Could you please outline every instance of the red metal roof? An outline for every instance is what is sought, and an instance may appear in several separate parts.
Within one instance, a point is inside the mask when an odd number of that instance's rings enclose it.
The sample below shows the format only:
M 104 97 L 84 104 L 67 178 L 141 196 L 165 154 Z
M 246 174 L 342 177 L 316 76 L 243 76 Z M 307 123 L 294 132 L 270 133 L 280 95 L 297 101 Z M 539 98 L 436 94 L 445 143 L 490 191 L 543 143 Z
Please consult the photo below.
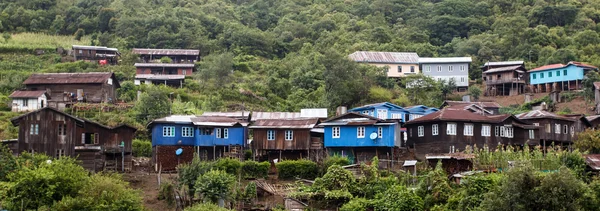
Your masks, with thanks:
M 37 74 L 33 74 L 22 83 L 26 85 L 33 84 L 93 84 L 104 83 L 113 76 L 113 72 L 92 72 L 88 73 L 51 73 Z
M 571 65 L 576 65 L 576 66 L 589 69 L 589 68 L 594 69 L 598 69 L 597 67 L 587 64 L 579 62 L 572 61 L 565 65 L 563 64 L 554 64 L 546 65 L 539 67 L 533 69 L 528 72 L 531 72 L 540 71 L 553 69 L 562 68 Z
M 500 115 L 489 116 L 485 116 L 468 111 L 463 109 L 449 108 L 445 108 L 441 110 L 424 116 L 419 118 L 408 121 L 406 124 L 411 124 L 424 122 L 435 121 L 450 121 L 473 122 L 483 122 L 496 123 L 501 122 L 510 117 L 511 115 L 506 114 Z
M 289 128 L 308 129 L 312 128 L 316 125 L 318 124 L 319 119 L 317 118 L 306 118 L 304 119 L 264 119 L 255 121 L 253 125 L 249 127 L 252 128 Z
M 37 98 L 41 96 L 42 95 L 46 94 L 46 91 L 42 90 L 43 91 L 15 91 L 8 97 L 11 98 Z

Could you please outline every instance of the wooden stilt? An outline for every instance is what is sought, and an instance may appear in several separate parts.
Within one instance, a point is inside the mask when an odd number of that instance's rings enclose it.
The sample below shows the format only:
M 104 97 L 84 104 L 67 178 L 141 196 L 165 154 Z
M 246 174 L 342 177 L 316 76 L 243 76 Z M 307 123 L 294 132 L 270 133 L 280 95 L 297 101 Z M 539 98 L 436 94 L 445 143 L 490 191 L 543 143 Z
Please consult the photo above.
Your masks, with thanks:
M 216 160 L 216 145 L 213 145 L 213 160 Z
M 279 150 L 279 161 L 281 161 L 282 157 L 282 150 Z

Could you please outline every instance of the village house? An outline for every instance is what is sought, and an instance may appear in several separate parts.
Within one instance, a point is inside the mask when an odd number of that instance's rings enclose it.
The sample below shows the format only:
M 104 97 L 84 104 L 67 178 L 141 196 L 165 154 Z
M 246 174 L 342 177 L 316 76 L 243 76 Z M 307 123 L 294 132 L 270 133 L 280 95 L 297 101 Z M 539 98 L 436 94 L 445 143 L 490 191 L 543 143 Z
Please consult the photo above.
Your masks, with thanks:
M 374 117 L 383 120 L 396 120 L 400 122 L 407 122 L 410 118 L 410 114 L 408 110 L 404 108 L 394 104 L 387 102 L 380 103 L 370 104 L 350 109 L 348 112 L 352 112 Z
M 52 107 L 62 110 L 67 107 L 78 102 L 95 103 L 116 103 L 116 89 L 120 87 L 119 83 L 116 79 L 114 73 L 110 72 L 91 72 L 89 73 L 47 73 L 33 74 L 22 83 L 25 85 L 25 91 L 45 91 L 48 97 L 46 105 Z
M 593 85 L 595 100 L 594 98 L 595 105 L 594 109 L 596 114 L 600 114 L 600 82 L 594 82 Z
M 323 160 L 323 129 L 317 126 L 322 120 L 327 118 L 327 109 L 320 109 L 301 109 L 301 112 L 252 112 L 252 124 L 251 126 L 253 137 L 251 145 L 255 155 L 261 160 L 288 159 L 300 159 Z
M 36 110 L 48 106 L 47 102 L 49 97 L 45 90 L 41 90 L 37 91 L 15 91 L 8 97 L 12 99 L 11 108 L 11 112 L 27 112 Z
M 539 144 L 539 136 L 538 127 L 524 122 L 511 115 L 507 115 L 483 116 L 463 109 L 443 108 L 442 110 L 414 120 L 408 121 L 405 125 L 408 135 L 407 146 L 412 149 L 417 157 L 423 158 L 427 155 L 436 155 L 461 152 L 466 150 L 467 146 L 476 146 L 480 147 L 487 146 L 492 149 L 502 145 L 514 145 L 519 146 Z
M 248 122 L 224 116 L 206 116 L 184 115 L 173 115 L 167 117 L 154 120 L 148 126 L 151 132 L 153 151 L 153 161 L 156 169 L 169 170 L 175 170 L 178 164 L 192 161 L 195 152 L 202 160 L 215 160 L 222 157 L 241 159 L 243 150 L 246 145 L 246 141 L 248 137 Z M 179 154 L 176 153 L 179 148 L 183 151 Z
M 139 55 L 140 60 L 144 63 L 162 63 L 161 59 L 164 57 L 168 57 L 172 63 L 196 63 L 199 59 L 199 54 L 200 54 L 199 50 L 189 49 L 153 49 L 135 48 L 131 51 L 135 54 Z
M 466 91 L 469 85 L 469 68 L 472 61 L 471 57 L 452 57 L 430 58 L 425 58 L 423 57 L 418 59 L 423 74 L 431 77 L 437 80 L 448 82 L 453 79 L 456 84 L 457 90 L 461 92 Z
M 199 50 L 185 49 L 146 49 L 134 48 L 132 53 L 139 55 L 139 59 L 142 63 L 135 63 L 136 71 L 136 75 L 134 83 L 137 85 L 144 84 L 163 84 L 176 87 L 182 87 L 184 82 L 185 77 L 191 77 L 195 68 L 195 64 L 193 64 L 199 60 Z M 164 58 L 168 58 L 168 60 L 163 60 Z M 166 64 L 165 61 L 171 61 Z
M 395 148 L 404 146 L 401 134 L 400 123 L 396 120 L 385 120 L 368 115 L 358 113 L 351 112 L 342 114 L 324 121 L 320 125 L 324 127 L 324 146 L 329 155 L 339 155 L 347 157 L 353 163 L 369 162 L 372 158 L 376 156 L 380 159 L 390 160 L 394 160 L 394 150 Z
M 82 166 L 87 169 L 92 171 L 113 170 L 131 170 L 132 164 L 132 140 L 134 137 L 136 129 L 127 125 L 121 125 L 114 127 L 110 127 L 85 119 L 77 117 L 71 115 L 50 107 L 46 107 L 16 117 L 10 120 L 14 126 L 19 126 L 18 145 L 18 153 L 26 152 L 33 153 L 44 153 L 50 157 L 59 158 L 66 156 L 75 157 L 82 162 Z
M 590 124 L 592 129 L 600 129 L 600 115 L 594 115 L 590 116 L 587 116 L 585 117 L 586 119 Z
M 439 111 L 439 109 L 438 108 L 430 107 L 422 105 L 416 105 L 414 106 L 404 107 L 409 113 L 409 117 L 407 120 L 407 121 L 419 118 L 432 113 Z
M 358 51 L 349 55 L 350 59 L 356 62 L 370 64 L 379 67 L 383 67 L 387 68 L 387 76 L 393 78 L 397 78 L 413 74 L 417 74 L 421 72 L 419 69 L 419 57 L 417 53 L 411 52 L 384 52 L 362 51 Z
M 501 62 L 487 62 L 481 67 L 482 71 L 482 77 L 486 87 L 484 94 L 487 96 L 495 96 L 499 95 L 504 96 L 510 96 L 525 93 L 528 82 L 528 75 L 523 61 L 505 61 Z
M 578 90 L 582 89 L 582 81 L 585 75 L 589 71 L 598 71 L 597 67 L 579 62 L 574 62 L 572 61 L 565 65 L 563 64 L 552 64 L 539 67 L 530 70 L 528 71 L 531 88 L 535 93 L 542 92 L 563 91 Z
M 458 101 L 453 101 L 447 100 L 443 102 L 443 103 L 440 107 L 440 109 L 442 109 L 449 106 L 462 105 L 466 106 L 473 105 L 473 104 L 478 106 L 488 111 L 493 115 L 495 115 L 500 114 L 499 109 L 500 111 L 501 105 L 495 102 L 478 102 Z
M 487 115 L 492 115 L 494 114 L 490 111 L 482 107 L 478 104 L 455 104 L 455 105 L 443 107 L 445 108 L 460 109 L 472 112 L 477 114 L 486 116 Z
M 585 117 L 579 115 L 571 117 L 559 115 L 550 112 L 539 110 L 535 110 L 530 112 L 522 113 L 515 116 L 520 119 L 520 120 L 540 127 L 539 134 L 540 143 L 544 148 L 553 144 L 558 145 L 564 145 L 564 146 L 572 144 L 576 134 L 583 131 L 591 125 Z
M 106 64 L 117 65 L 120 55 L 118 49 L 114 48 L 109 48 L 102 46 L 92 46 L 72 45 L 72 54 L 75 60 L 92 61 L 97 62 L 102 65 Z

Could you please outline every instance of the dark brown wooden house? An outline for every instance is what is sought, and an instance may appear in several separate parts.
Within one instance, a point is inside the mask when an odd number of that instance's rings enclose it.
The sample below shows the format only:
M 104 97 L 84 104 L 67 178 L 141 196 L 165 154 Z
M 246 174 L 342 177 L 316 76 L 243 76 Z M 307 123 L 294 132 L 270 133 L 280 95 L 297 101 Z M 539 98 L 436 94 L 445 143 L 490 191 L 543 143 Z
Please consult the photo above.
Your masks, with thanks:
M 83 167 L 91 171 L 131 169 L 132 155 L 132 142 L 136 129 L 126 125 L 121 125 L 114 127 L 110 127 L 85 119 L 79 118 L 50 107 L 46 107 L 11 119 L 12 124 L 19 127 L 19 135 L 17 153 L 26 152 L 44 153 L 52 157 L 59 158 L 65 156 L 77 157 L 82 163 Z
M 200 52 L 199 50 L 189 49 L 151 49 L 135 48 L 131 51 L 135 54 L 139 55 L 140 60 L 144 63 L 161 63 L 161 58 L 166 57 L 171 59 L 172 63 L 194 63 L 198 61 Z
M 117 65 L 120 55 L 118 49 L 114 48 L 110 48 L 102 46 L 92 46 L 72 45 L 72 54 L 75 60 L 92 61 L 97 62 L 101 64 L 106 64 Z
M 413 150 L 417 156 L 421 158 L 428 154 L 436 155 L 446 153 L 453 153 L 465 151 L 467 146 L 475 146 L 482 147 L 485 145 L 492 149 L 502 145 L 514 145 L 518 146 L 539 144 L 539 138 L 538 127 L 524 122 L 511 115 L 506 115 L 484 116 L 461 109 L 445 108 L 439 111 L 414 120 L 408 121 L 405 125 L 408 132 L 407 146 Z
M 163 84 L 178 87 L 182 87 L 185 77 L 191 77 L 194 70 L 194 64 L 186 63 L 135 63 L 136 70 L 135 85 L 146 84 Z
M 500 114 L 499 111 L 501 107 L 501 105 L 495 102 L 476 102 L 458 101 L 454 101 L 446 100 L 440 107 L 440 109 L 444 108 L 448 106 L 463 105 L 467 106 L 468 105 L 474 104 L 490 112 L 491 112 L 492 115 L 496 115 Z
M 500 95 L 504 96 L 513 95 L 517 95 L 525 92 L 525 89 L 528 82 L 528 74 L 523 61 L 509 61 L 507 62 L 487 62 L 482 68 L 482 76 L 486 86 L 485 95 L 490 96 L 495 96 Z
M 600 115 L 594 115 L 592 116 L 587 116 L 586 119 L 590 124 L 591 126 L 591 128 L 596 129 L 600 129 Z
M 23 82 L 27 91 L 46 91 L 46 94 L 49 95 L 48 106 L 62 110 L 66 107 L 78 102 L 95 103 L 114 103 L 117 99 L 116 89 L 120 87 L 119 83 L 116 79 L 114 73 L 110 72 L 91 72 L 89 73 L 55 73 L 33 74 Z
M 580 132 L 591 126 L 585 117 L 579 115 L 571 116 L 564 116 L 545 111 L 537 110 L 519 114 L 515 116 L 523 121 L 540 127 L 539 131 L 541 136 L 539 136 L 542 146 L 548 146 L 553 143 L 559 145 L 570 145 L 576 137 L 575 135 Z
M 252 147 L 260 157 L 266 157 L 269 161 L 277 158 L 282 159 L 294 159 L 309 158 L 310 154 L 311 146 L 322 147 L 322 139 L 311 135 L 311 131 L 315 126 L 319 124 L 319 118 L 296 118 L 292 119 L 261 119 L 254 122 L 249 128 L 253 130 L 253 136 Z

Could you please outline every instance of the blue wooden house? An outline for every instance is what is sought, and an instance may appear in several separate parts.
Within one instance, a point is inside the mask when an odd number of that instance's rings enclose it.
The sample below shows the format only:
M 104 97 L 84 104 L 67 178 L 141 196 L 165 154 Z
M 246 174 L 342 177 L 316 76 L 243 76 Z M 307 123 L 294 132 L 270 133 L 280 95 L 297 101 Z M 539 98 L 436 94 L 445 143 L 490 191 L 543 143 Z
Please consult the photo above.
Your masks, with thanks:
M 549 92 L 553 91 L 576 90 L 582 89 L 582 82 L 585 76 L 588 71 L 598 71 L 597 67 L 578 62 L 570 62 L 566 65 L 560 64 L 552 64 L 538 67 L 528 71 L 530 83 L 534 92 Z
M 409 111 L 397 105 L 387 102 L 383 102 L 381 103 L 371 104 L 358 107 L 349 110 L 349 112 L 358 113 L 369 116 L 377 118 L 383 120 L 396 120 L 402 123 L 408 121 L 408 117 Z
M 340 115 L 327 120 L 320 124 L 324 129 L 324 146 L 330 154 L 336 154 L 348 157 L 352 161 L 357 163 L 370 161 L 375 155 L 382 159 L 394 159 L 394 147 L 401 147 L 403 142 L 401 139 L 400 123 L 396 120 L 385 120 L 362 114 L 349 112 L 345 114 Z
M 148 127 L 150 128 L 152 137 L 153 155 L 153 160 L 157 168 L 161 168 L 164 170 L 170 170 L 175 169 L 178 164 L 191 161 L 195 152 L 202 159 L 206 160 L 211 159 L 216 159 L 222 157 L 229 157 L 238 158 L 242 156 L 242 150 L 246 145 L 246 141 L 248 137 L 248 123 L 244 120 L 237 119 L 224 116 L 204 116 L 182 115 L 173 115 L 168 117 L 154 120 Z M 176 152 L 179 148 L 183 152 L 177 156 Z
M 409 112 L 409 116 L 408 120 L 411 120 L 416 119 L 429 114 L 430 114 L 440 110 L 439 109 L 434 107 L 430 107 L 422 105 L 417 105 L 413 106 L 403 108 L 405 109 Z

